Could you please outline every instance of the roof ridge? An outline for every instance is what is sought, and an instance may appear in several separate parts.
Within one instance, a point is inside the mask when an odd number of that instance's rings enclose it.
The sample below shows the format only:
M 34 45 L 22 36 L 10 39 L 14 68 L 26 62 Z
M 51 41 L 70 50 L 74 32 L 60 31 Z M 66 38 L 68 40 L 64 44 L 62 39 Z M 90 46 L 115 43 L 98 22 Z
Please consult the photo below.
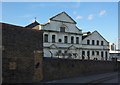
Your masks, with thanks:
M 30 24 L 29 23 L 26 27 L 25 25 L 25 28 L 32 28 L 38 25 L 40 25 L 40 23 L 38 23 L 35 19 L 35 21 Z
M 64 10 L 63 12 L 61 12 L 50 18 L 50 20 L 51 20 L 56 17 L 63 13 L 66 14 L 76 25 L 76 21 L 71 18 Z

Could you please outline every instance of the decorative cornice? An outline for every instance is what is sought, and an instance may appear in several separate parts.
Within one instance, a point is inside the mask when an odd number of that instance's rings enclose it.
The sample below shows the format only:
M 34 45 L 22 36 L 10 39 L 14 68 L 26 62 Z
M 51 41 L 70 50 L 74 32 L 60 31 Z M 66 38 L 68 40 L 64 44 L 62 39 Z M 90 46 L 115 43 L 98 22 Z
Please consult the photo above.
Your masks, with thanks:
M 45 32 L 53 32 L 58 33 L 65 34 L 65 33 L 78 35 L 82 35 L 82 33 L 78 33 L 68 32 L 63 32 L 50 30 L 42 30 Z

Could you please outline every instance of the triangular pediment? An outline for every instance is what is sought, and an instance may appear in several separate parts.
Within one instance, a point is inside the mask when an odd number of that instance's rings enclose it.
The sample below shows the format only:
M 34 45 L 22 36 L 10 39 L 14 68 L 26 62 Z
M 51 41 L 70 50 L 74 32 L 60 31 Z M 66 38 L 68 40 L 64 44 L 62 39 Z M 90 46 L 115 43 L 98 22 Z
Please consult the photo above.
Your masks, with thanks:
M 72 45 L 68 48 L 71 49 L 75 49 L 77 48 L 73 45 Z
M 52 48 L 56 48 L 58 47 L 54 44 L 53 44 L 49 47 Z
M 97 34 L 98 35 L 105 41 L 108 42 L 98 31 L 95 31 L 91 34 L 93 34 L 93 36 Z
M 86 38 L 83 38 L 83 40 L 90 37 L 96 37 L 97 39 L 98 36 L 105 41 L 108 42 L 98 31 L 95 31 L 85 36 L 82 36 Z
M 52 17 L 51 19 L 50 17 L 50 20 L 61 21 L 71 23 L 77 24 L 76 23 L 66 12 L 63 12 L 58 14 L 57 15 Z

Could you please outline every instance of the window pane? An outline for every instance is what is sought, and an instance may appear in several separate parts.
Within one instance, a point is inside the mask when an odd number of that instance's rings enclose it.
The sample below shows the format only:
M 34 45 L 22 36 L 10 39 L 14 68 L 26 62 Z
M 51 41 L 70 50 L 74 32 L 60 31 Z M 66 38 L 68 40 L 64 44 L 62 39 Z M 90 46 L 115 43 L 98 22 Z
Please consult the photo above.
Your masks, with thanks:
M 107 52 L 105 52 L 105 60 L 107 60 L 108 56 Z
M 101 41 L 101 45 L 103 45 L 103 41 Z
M 90 51 L 87 51 L 88 61 L 90 58 Z
M 60 27 L 60 32 L 65 32 L 65 27 Z
M 74 42 L 74 37 L 72 35 L 71 40 L 72 45 Z
M 52 35 L 52 42 L 55 43 L 55 35 Z
M 44 37 L 44 42 L 48 42 L 48 34 L 45 34 Z
M 95 55 L 94 51 L 92 51 L 92 55 Z
M 64 43 L 68 43 L 68 37 L 66 36 L 64 36 Z
M 99 45 L 99 41 L 97 39 L 97 45 Z
M 97 55 L 99 55 L 99 51 L 96 51 Z
M 90 56 L 90 51 L 87 51 L 87 56 Z
M 104 55 L 102 51 L 101 53 L 101 57 L 105 57 L 102 55 Z
M 85 57 L 85 51 L 82 51 L 82 59 L 86 58 Z
M 87 45 L 91 44 L 90 43 L 90 40 L 87 40 Z
M 76 44 L 79 44 L 79 37 L 76 37 Z
M 62 42 L 61 38 L 60 40 L 59 38 L 59 42 Z
M 85 56 L 85 51 L 82 51 L 82 56 Z
M 94 45 L 94 40 L 92 40 L 92 45 Z

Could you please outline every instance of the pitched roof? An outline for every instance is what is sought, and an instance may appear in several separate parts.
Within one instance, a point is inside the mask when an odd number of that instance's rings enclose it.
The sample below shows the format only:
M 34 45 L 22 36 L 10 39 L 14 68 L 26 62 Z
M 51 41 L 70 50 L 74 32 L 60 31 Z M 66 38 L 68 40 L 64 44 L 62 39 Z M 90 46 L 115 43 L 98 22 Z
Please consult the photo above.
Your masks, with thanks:
M 25 28 L 29 28 L 30 29 L 38 25 L 40 25 L 40 23 L 39 23 L 35 20 L 34 22 L 26 26 L 25 27 Z
M 91 32 L 84 32 L 82 37 L 82 40 L 92 34 Z M 87 34 L 87 35 L 83 35 L 85 34 Z
M 7 28 L 23 28 L 25 27 L 14 25 L 6 23 L 0 22 L 0 27 L 1 25 L 2 29 Z
M 63 11 L 63 12 L 60 13 L 50 18 L 50 20 L 54 20 L 52 19 L 54 18 L 62 14 L 63 14 L 67 15 L 76 25 L 76 23 L 67 13 Z
M 46 26 L 44 25 L 50 24 L 50 22 L 46 22 L 48 23 L 40 24 L 42 26 Z
M 10 29 L 23 30 L 28 30 L 29 31 L 30 30 L 40 32 L 44 32 L 42 30 L 30 29 L 31 28 L 25 29 L 25 27 L 15 25 L 6 23 L 0 22 L 0 27 L 2 27 L 2 29 Z
M 87 35 L 83 35 L 82 38 L 82 40 L 96 32 L 107 42 L 109 43 L 99 32 L 95 30 L 95 31 L 91 33 L 90 32 L 86 32 L 89 33 Z

